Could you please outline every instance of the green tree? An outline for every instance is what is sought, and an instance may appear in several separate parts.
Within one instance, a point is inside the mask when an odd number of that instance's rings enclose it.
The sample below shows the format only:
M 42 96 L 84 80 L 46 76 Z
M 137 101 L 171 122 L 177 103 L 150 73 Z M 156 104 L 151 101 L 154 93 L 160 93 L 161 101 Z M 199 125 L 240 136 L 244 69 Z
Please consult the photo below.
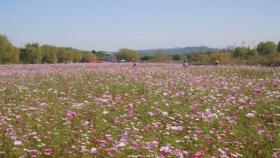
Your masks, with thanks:
M 4 59 L 3 57 L 4 61 L 3 63 L 6 64 L 13 64 L 20 63 L 20 53 L 19 49 L 13 46 L 12 46 L 9 54 L 7 54 L 7 55 Z
M 277 52 L 277 47 L 275 43 L 270 41 L 266 42 L 261 42 L 257 47 L 257 49 L 260 55 L 266 55 L 271 54 Z
M 81 62 L 82 58 L 82 57 L 81 53 L 77 53 L 77 52 L 73 54 L 73 58 L 74 56 L 73 61 L 73 62 L 78 63 L 76 62 Z
M 250 49 L 249 51 L 248 49 L 247 55 L 248 53 L 248 57 L 257 56 L 258 55 L 258 51 L 255 49 Z
M 67 50 L 68 56 L 68 62 L 74 62 L 75 56 L 75 54 L 79 53 L 77 51 Z
M 142 56 L 141 59 L 141 61 L 149 61 L 151 58 L 151 56 Z
M 57 54 L 57 58 L 59 63 L 65 63 L 70 62 L 69 58 L 69 54 L 65 48 L 59 48 Z
M 266 56 L 267 58 L 268 64 L 266 65 L 271 66 L 280 66 L 280 53 L 272 53 L 274 54 L 270 54 Z
M 82 62 L 90 62 L 97 59 L 96 55 L 95 55 L 92 53 L 88 52 L 84 52 L 82 55 Z
M 248 51 L 248 49 L 244 47 L 236 47 L 234 53 L 233 51 L 233 56 L 237 58 L 244 59 L 244 58 L 246 55 Z
M 152 58 L 151 61 L 154 62 L 168 62 L 172 61 L 172 57 L 168 54 L 164 52 L 159 50 L 159 52 L 158 50 Z
M 176 61 L 180 61 L 182 58 L 183 57 L 179 54 L 176 54 L 172 56 L 172 59 Z
M 280 54 L 280 42 L 279 40 L 277 47 L 277 50 Z
M 82 57 L 81 58 L 80 52 L 81 54 L 81 51 L 73 49 L 74 48 L 69 48 L 61 47 L 60 49 L 59 47 L 57 54 L 58 62 L 61 63 L 77 62 L 80 62 Z
M 23 50 L 22 59 L 24 63 L 37 64 L 41 63 L 42 61 L 43 56 L 42 54 L 42 50 L 40 48 L 38 43 L 30 43 L 26 45 L 25 44 L 25 49 Z
M 213 52 L 209 54 L 209 64 L 213 64 L 217 61 L 218 61 L 223 64 L 228 64 L 230 61 L 231 57 L 231 53 L 227 52 Z
M 41 45 L 41 48 L 43 56 L 42 62 L 45 63 L 57 63 L 58 60 L 57 57 L 58 48 L 54 46 L 47 45 L 43 45 L 42 47 Z
M 3 64 L 19 63 L 19 50 L 11 44 L 6 36 L 0 34 L 0 63 Z
M 196 53 L 188 54 L 184 55 L 186 56 L 184 60 L 186 60 L 193 64 L 209 64 L 210 58 L 211 57 L 209 57 L 211 53 L 199 52 L 201 53 Z
M 92 53 L 97 56 L 97 59 L 103 61 L 112 60 L 114 57 L 111 53 L 102 51 L 95 52 L 97 51 L 93 50 Z
M 140 57 L 139 53 L 137 51 L 129 49 L 120 49 L 116 55 L 116 58 L 119 60 L 134 61 L 139 61 Z

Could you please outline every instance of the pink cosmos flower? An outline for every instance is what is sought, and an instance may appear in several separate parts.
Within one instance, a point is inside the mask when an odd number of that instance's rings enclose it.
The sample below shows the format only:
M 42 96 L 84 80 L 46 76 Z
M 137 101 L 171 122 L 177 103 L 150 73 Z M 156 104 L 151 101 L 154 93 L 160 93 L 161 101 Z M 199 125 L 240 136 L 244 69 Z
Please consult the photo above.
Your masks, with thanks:
M 255 89 L 255 93 L 256 95 L 260 95 L 261 93 L 261 89 L 257 88 L 259 89 Z
M 173 152 L 173 154 L 177 156 L 177 158 L 184 158 L 184 153 L 178 149 L 175 149 Z
M 67 111 L 66 116 L 65 114 L 65 118 L 68 120 L 72 120 L 75 119 L 76 115 L 77 115 L 76 112 L 71 111 Z
M 195 105 L 194 103 L 191 107 L 192 110 L 195 110 L 197 107 L 196 103 Z
M 90 127 L 90 121 L 92 120 L 88 119 L 90 120 L 85 121 L 83 124 L 84 127 Z
M 132 145 L 134 149 L 135 150 L 139 150 L 141 146 L 140 142 L 136 141 L 132 141 Z
M 53 154 L 53 150 L 51 149 L 44 149 L 44 154 L 47 156 L 51 156 Z
M 205 148 L 203 148 L 199 149 L 199 151 L 194 155 L 189 156 L 192 158 L 200 158 L 205 154 L 206 150 Z
M 149 116 L 154 116 L 154 113 L 152 112 L 148 112 Z
M 201 130 L 196 130 L 195 133 L 196 136 L 199 137 L 203 135 L 203 131 Z
M 254 118 L 255 114 L 253 113 L 248 113 L 247 112 L 246 117 L 250 118 Z
M 162 156 L 166 156 L 172 153 L 172 149 L 171 149 L 167 146 L 162 146 L 164 147 L 160 147 L 160 155 Z
M 90 149 L 90 153 L 92 154 L 96 154 L 97 152 L 97 148 L 93 147 Z
M 20 140 L 15 140 L 14 143 L 14 145 L 18 146 L 23 144 L 24 143 Z
M 36 157 L 39 153 L 40 152 L 36 149 L 30 149 L 32 150 L 27 150 L 27 154 L 28 153 L 32 155 L 32 157 Z
M 205 144 L 209 145 L 213 142 L 209 139 L 206 139 L 204 142 Z
M 171 153 L 173 151 L 169 148 L 171 147 L 166 146 L 162 146 L 161 148 L 160 146 L 160 151 L 162 152 Z
M 154 140 L 154 141 L 146 143 L 146 147 L 149 149 L 153 149 L 157 147 L 158 147 L 159 143 L 159 141 L 158 140 Z
M 221 155 L 226 155 L 226 151 L 224 149 L 218 148 L 218 152 L 219 151 Z

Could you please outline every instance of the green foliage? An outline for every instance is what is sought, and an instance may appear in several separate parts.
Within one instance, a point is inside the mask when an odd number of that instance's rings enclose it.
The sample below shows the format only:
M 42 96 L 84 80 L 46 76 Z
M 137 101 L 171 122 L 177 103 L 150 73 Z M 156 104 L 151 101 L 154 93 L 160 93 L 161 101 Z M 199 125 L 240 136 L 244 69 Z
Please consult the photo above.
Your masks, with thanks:
M 129 49 L 120 49 L 116 55 L 116 58 L 119 60 L 134 61 L 139 61 L 140 57 L 139 53 L 137 51 Z
M 58 62 L 61 63 L 67 63 L 72 61 L 73 59 L 71 56 L 70 51 L 69 51 L 65 48 L 59 48 L 57 54 Z
M 247 56 L 250 57 L 257 56 L 258 55 L 258 51 L 255 49 L 249 49 L 247 53 Z
M 157 51 L 153 57 L 152 56 L 151 61 L 156 62 L 168 62 L 172 61 L 172 57 L 166 53 L 162 51 L 158 50 L 160 51 Z
M 278 52 L 277 51 L 277 47 L 275 43 L 270 41 L 266 42 L 261 42 L 257 47 L 257 49 L 261 56 L 262 55 L 266 55 L 274 53 Z
M 237 57 L 241 59 L 244 59 L 247 54 L 248 50 L 247 48 L 243 47 L 236 47 L 234 52 L 233 55 L 235 57 Z
M 186 60 L 193 64 L 209 64 L 209 54 L 204 52 L 203 53 L 199 53 L 187 54 L 186 56 Z
M 24 62 L 25 63 L 39 63 L 39 61 L 34 62 L 34 61 L 30 59 L 31 54 L 32 56 L 36 55 L 36 52 L 34 52 L 34 49 L 40 49 L 40 52 L 42 53 L 37 52 L 37 55 L 41 54 L 42 58 L 41 63 L 64 63 L 77 62 L 81 62 L 82 60 L 82 51 L 77 50 L 72 48 L 61 47 L 57 47 L 49 45 L 44 45 L 40 47 L 39 46 L 38 44 L 29 44 L 26 48 L 22 50 L 21 57 L 21 58 Z M 29 53 L 32 52 L 34 53 Z
M 24 63 L 29 64 L 50 63 L 89 62 L 93 60 L 103 60 L 101 61 L 114 60 L 116 57 L 118 60 L 135 61 L 140 61 L 140 56 L 138 52 L 134 50 L 128 49 L 120 49 L 115 56 L 109 53 L 101 51 L 97 51 L 87 52 L 67 47 L 59 47 L 48 45 L 44 45 L 40 47 L 38 43 L 30 43 L 20 50 L 11 44 L 6 36 L 0 34 L 0 64 Z M 153 56 L 145 56 L 141 57 L 141 61 L 162 62 L 166 62 L 185 60 L 192 64 L 213 64 L 217 60 L 223 64 L 258 64 L 272 66 L 280 66 L 280 56 L 279 58 L 280 50 L 280 40 L 277 45 L 274 42 L 268 41 L 259 43 L 257 47 L 252 49 L 243 47 L 238 47 L 232 52 L 228 52 L 224 51 L 220 52 L 206 52 L 187 54 L 176 54 L 171 56 L 166 53 L 161 51 L 157 51 Z
M 101 51 L 95 52 L 97 51 L 93 50 L 92 53 L 97 56 L 97 59 L 103 61 L 111 60 L 115 57 L 109 53 Z
M 73 56 L 73 62 L 77 63 L 80 62 L 81 62 L 82 58 L 82 54 L 80 53 L 74 53 Z
M 226 64 L 245 64 L 256 65 L 258 64 L 270 66 L 279 66 L 280 64 L 280 60 L 279 55 L 280 53 L 275 53 L 277 52 L 277 48 L 274 42 L 261 42 L 257 47 L 252 49 L 243 47 L 238 47 L 232 52 L 207 52 L 198 53 L 186 54 L 183 58 L 188 60 L 190 63 L 195 64 L 212 64 L 217 60 L 221 62 L 219 63 Z
M 92 53 L 88 52 L 84 52 L 82 55 L 82 62 L 90 62 L 97 59 L 96 55 L 95 55 Z
M 81 52 L 72 48 L 68 48 L 62 47 L 63 48 L 59 48 L 57 54 L 58 62 L 61 63 L 67 63 L 76 62 L 80 62 L 82 57 Z
M 11 44 L 6 36 L 0 34 L 0 63 L 3 64 L 19 63 L 19 50 Z
M 277 50 L 280 54 L 280 42 L 279 40 L 277 47 Z
M 66 48 L 65 48 L 68 54 L 68 58 L 69 62 L 77 62 L 76 59 L 77 61 L 80 57 L 80 61 L 81 63 L 82 55 L 83 51 L 82 51 L 75 49 L 74 49 L 70 47 Z M 78 55 L 75 54 L 80 54 Z
M 280 64 L 280 53 L 272 53 L 274 54 L 269 54 L 267 57 L 269 62 L 268 65 L 269 66 L 279 66 Z
M 57 57 L 58 48 L 53 46 L 48 45 L 45 45 L 41 46 L 41 48 L 43 56 L 42 62 L 45 63 L 57 63 L 58 60 Z
M 182 60 L 182 56 L 180 54 L 176 54 L 172 56 L 172 59 L 176 61 L 178 61 Z
M 212 64 L 213 64 L 217 61 L 220 61 L 218 62 L 222 64 L 226 64 L 230 63 L 231 55 L 229 52 L 212 52 L 214 53 L 210 53 L 209 56 L 209 63 Z
M 13 64 L 18 63 L 20 62 L 19 53 L 19 49 L 15 47 L 12 47 L 10 53 L 6 56 L 6 60 L 4 57 L 4 64 Z
M 151 60 L 151 56 L 142 56 L 141 59 L 141 61 L 147 61 Z
M 43 54 L 41 48 L 40 48 L 38 43 L 30 43 L 24 46 L 26 47 L 24 48 L 22 54 L 23 52 L 22 56 L 21 56 L 24 63 L 37 64 L 41 63 L 42 62 Z

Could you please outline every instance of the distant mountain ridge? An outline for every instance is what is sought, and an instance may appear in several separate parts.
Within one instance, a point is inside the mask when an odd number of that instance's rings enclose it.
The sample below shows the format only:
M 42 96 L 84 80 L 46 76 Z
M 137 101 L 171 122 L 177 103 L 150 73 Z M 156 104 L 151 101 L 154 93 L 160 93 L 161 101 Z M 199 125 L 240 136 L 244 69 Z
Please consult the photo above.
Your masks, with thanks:
M 155 49 L 138 50 L 138 52 L 142 55 L 152 55 L 156 53 L 156 52 L 160 50 L 161 51 L 165 52 L 171 55 L 178 54 L 187 54 L 201 52 L 207 52 L 207 51 L 211 52 L 215 51 L 219 51 L 221 49 L 216 48 L 212 48 L 204 46 L 198 46 L 194 47 L 182 47 L 184 48 L 179 47 L 171 48 Z

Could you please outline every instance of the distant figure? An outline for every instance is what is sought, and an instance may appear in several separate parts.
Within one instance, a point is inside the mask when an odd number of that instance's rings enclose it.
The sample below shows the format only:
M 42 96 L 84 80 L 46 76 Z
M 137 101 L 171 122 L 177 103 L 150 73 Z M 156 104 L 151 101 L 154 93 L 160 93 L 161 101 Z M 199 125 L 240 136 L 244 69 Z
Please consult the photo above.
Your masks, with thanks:
M 218 66 L 219 61 L 217 61 L 219 60 L 215 61 L 215 65 Z
M 188 64 L 185 60 L 183 63 L 183 67 L 185 68 L 188 67 Z
M 133 68 L 137 67 L 136 66 L 136 63 L 134 61 Z

